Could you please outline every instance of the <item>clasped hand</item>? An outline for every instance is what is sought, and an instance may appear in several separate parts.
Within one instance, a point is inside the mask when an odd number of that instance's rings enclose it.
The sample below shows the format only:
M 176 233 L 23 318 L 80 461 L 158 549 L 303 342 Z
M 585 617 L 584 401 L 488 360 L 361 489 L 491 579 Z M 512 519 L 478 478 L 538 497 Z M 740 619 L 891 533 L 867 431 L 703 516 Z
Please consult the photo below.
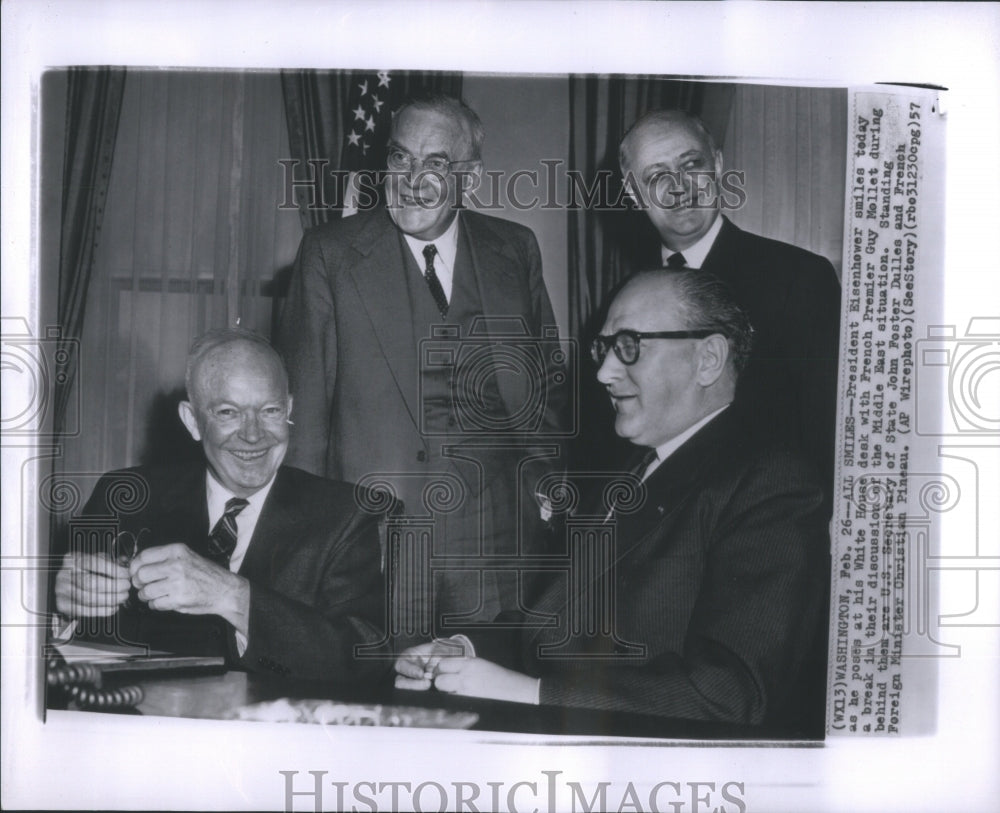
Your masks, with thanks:
M 170 610 L 190 614 L 218 614 L 224 616 L 228 601 L 242 579 L 226 569 L 193 552 L 188 546 L 181 542 L 144 549 L 132 561 L 128 570 L 132 585 L 138 590 L 138 597 L 154 610 Z
M 170 610 L 190 614 L 219 614 L 239 627 L 236 619 L 245 614 L 249 598 L 249 589 L 245 580 L 226 569 L 198 555 L 181 542 L 144 549 L 126 567 L 105 556 L 75 552 L 67 554 L 55 583 L 56 606 L 60 613 L 74 617 L 110 616 L 128 597 L 130 585 L 135 587 L 139 598 L 155 610 Z
M 397 689 L 427 690 L 433 687 L 445 693 L 526 703 L 538 703 L 538 681 L 530 676 L 508 669 L 490 661 L 467 655 L 461 642 L 447 639 L 439 639 L 407 649 L 401 654 L 395 664 Z

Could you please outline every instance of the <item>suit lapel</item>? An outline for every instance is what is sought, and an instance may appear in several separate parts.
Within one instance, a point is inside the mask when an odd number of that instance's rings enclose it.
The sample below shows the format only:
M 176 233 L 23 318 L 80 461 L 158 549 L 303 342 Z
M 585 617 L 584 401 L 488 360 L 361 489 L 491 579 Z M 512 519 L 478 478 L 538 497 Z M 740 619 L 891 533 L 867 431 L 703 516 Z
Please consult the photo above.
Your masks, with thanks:
M 741 259 L 745 262 L 752 258 L 739 258 L 737 248 L 740 230 L 723 215 L 721 215 L 723 222 L 718 235 L 704 261 L 701 269 L 715 274 L 727 282 L 732 283 L 733 269 L 738 267 Z
M 730 407 L 707 425 L 658 467 L 645 481 L 647 497 L 643 505 L 636 513 L 617 516 L 615 568 L 619 574 L 626 567 L 640 566 L 644 548 L 671 544 L 668 526 L 687 501 L 700 491 L 706 475 L 720 455 L 728 453 L 738 441 L 735 431 Z M 540 598 L 536 609 L 541 612 L 556 613 L 563 611 L 567 603 L 566 585 L 578 593 L 590 589 L 605 576 L 601 572 L 588 584 L 577 587 L 571 583 L 554 580 Z M 679 543 L 688 541 L 680 538 Z
M 357 262 L 352 264 L 349 269 L 375 332 L 379 346 L 415 426 L 419 426 L 416 404 L 417 394 L 417 351 L 413 341 L 413 323 L 411 305 L 405 278 L 405 268 L 400 235 L 386 210 L 381 210 L 358 234 L 351 247 L 358 253 Z
M 521 328 L 514 323 L 513 317 L 525 318 L 531 305 L 523 300 L 521 275 L 522 262 L 511 245 L 498 237 L 477 214 L 466 211 L 460 215 L 459 251 L 457 259 L 461 260 L 466 251 L 478 289 L 488 334 L 507 337 Z M 525 401 L 528 383 L 519 376 L 505 375 L 497 377 L 497 384 L 502 398 L 509 409 L 515 409 Z
M 197 553 L 204 555 L 209 531 L 206 486 L 206 474 L 204 465 L 187 467 L 172 482 L 165 486 L 160 502 L 162 513 L 155 523 L 153 545 L 160 545 L 183 541 Z
M 286 548 L 299 532 L 298 525 L 299 517 L 289 509 L 294 499 L 287 480 L 287 473 L 285 467 L 280 467 L 278 471 L 273 485 L 264 502 L 246 553 L 238 573 L 246 578 L 268 581 L 273 570 L 272 561 L 282 547 Z
M 524 313 L 518 281 L 520 262 L 514 250 L 507 242 L 500 239 L 474 212 L 463 212 L 460 217 L 460 254 L 463 247 L 461 242 L 463 238 L 478 286 L 484 315 L 496 317 L 520 316 Z
M 621 516 L 618 521 L 618 558 L 634 554 L 650 540 L 663 545 L 662 525 L 669 522 L 685 503 L 700 491 L 705 475 L 721 454 L 725 454 L 736 441 L 732 434 L 731 406 L 690 439 L 657 468 L 645 481 L 647 495 L 644 504 L 636 513 Z

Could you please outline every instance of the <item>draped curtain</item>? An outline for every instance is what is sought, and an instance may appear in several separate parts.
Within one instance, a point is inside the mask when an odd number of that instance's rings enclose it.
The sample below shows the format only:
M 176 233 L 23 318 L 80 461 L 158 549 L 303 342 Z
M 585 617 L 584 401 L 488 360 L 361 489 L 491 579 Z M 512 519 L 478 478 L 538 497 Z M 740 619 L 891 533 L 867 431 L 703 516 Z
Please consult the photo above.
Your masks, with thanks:
M 101 233 L 125 81 L 125 69 L 99 68 L 78 68 L 68 71 L 63 168 L 57 313 L 63 339 L 79 340 L 83 327 L 96 247 Z M 70 363 L 64 368 L 65 375 L 57 379 L 54 412 L 54 432 L 63 432 L 70 395 L 78 372 L 79 354 L 71 353 L 66 356 Z
M 346 72 L 304 70 L 282 72 L 281 78 L 291 157 L 296 162 L 295 171 L 297 180 L 314 179 L 321 185 L 323 202 L 338 200 L 342 190 L 334 188 L 334 177 L 328 170 L 340 168 L 342 147 L 349 116 L 348 103 L 351 75 Z M 321 208 L 308 186 L 296 186 L 295 197 L 304 230 L 327 221 L 333 212 L 329 208 Z
M 744 206 L 726 214 L 741 228 L 802 247 L 827 257 L 840 274 L 845 187 L 845 158 L 847 146 L 847 91 L 842 88 L 802 88 L 778 86 L 740 85 L 735 87 L 725 140 L 724 160 L 727 167 L 745 171 L 747 196 Z

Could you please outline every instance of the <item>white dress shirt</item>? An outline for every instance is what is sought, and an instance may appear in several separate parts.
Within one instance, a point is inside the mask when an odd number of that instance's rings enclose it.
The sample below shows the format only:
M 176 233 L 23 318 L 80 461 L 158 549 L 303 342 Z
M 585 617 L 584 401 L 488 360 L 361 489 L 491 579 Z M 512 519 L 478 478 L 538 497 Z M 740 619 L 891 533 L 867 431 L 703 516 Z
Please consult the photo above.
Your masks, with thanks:
M 244 559 L 259 518 L 263 504 L 274 482 L 274 475 L 269 482 L 259 490 L 247 498 L 248 504 L 235 518 L 237 530 L 237 544 L 230 558 L 229 566 L 230 572 L 237 573 Z M 209 524 L 205 535 L 209 535 L 224 513 L 226 502 L 235 496 L 219 483 L 210 471 L 206 471 L 206 486 Z M 247 646 L 247 638 L 237 630 L 235 636 L 239 654 L 243 655 Z
M 730 404 L 726 404 L 709 414 L 675 437 L 656 447 L 657 459 L 651 462 L 647 468 L 642 478 L 643 482 L 672 454 L 705 425 L 727 408 Z
M 433 240 L 427 241 L 420 240 L 407 234 L 403 234 L 407 244 L 422 274 L 426 266 L 426 260 L 422 253 L 426 245 L 434 245 L 437 251 L 434 261 L 434 269 L 444 291 L 447 300 L 451 302 L 454 276 L 454 268 L 457 252 L 458 228 L 459 215 L 455 216 L 445 232 Z
M 724 219 L 719 215 L 704 236 L 696 243 L 682 251 L 686 263 L 686 267 L 694 269 L 701 268 L 721 229 Z M 661 245 L 661 262 L 665 266 L 670 256 L 677 252 L 664 245 Z

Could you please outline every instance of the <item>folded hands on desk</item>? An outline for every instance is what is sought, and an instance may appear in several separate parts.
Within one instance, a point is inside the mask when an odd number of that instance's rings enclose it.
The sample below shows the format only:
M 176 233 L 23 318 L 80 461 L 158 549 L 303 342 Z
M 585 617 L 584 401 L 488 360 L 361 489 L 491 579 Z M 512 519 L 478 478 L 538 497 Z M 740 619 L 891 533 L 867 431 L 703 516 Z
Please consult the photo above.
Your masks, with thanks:
M 409 648 L 399 656 L 395 664 L 396 675 L 395 684 L 398 689 L 427 690 L 434 688 L 445 693 L 534 704 L 539 702 L 539 680 L 475 656 L 471 642 L 464 636 L 455 636 L 449 639 L 439 639 Z

